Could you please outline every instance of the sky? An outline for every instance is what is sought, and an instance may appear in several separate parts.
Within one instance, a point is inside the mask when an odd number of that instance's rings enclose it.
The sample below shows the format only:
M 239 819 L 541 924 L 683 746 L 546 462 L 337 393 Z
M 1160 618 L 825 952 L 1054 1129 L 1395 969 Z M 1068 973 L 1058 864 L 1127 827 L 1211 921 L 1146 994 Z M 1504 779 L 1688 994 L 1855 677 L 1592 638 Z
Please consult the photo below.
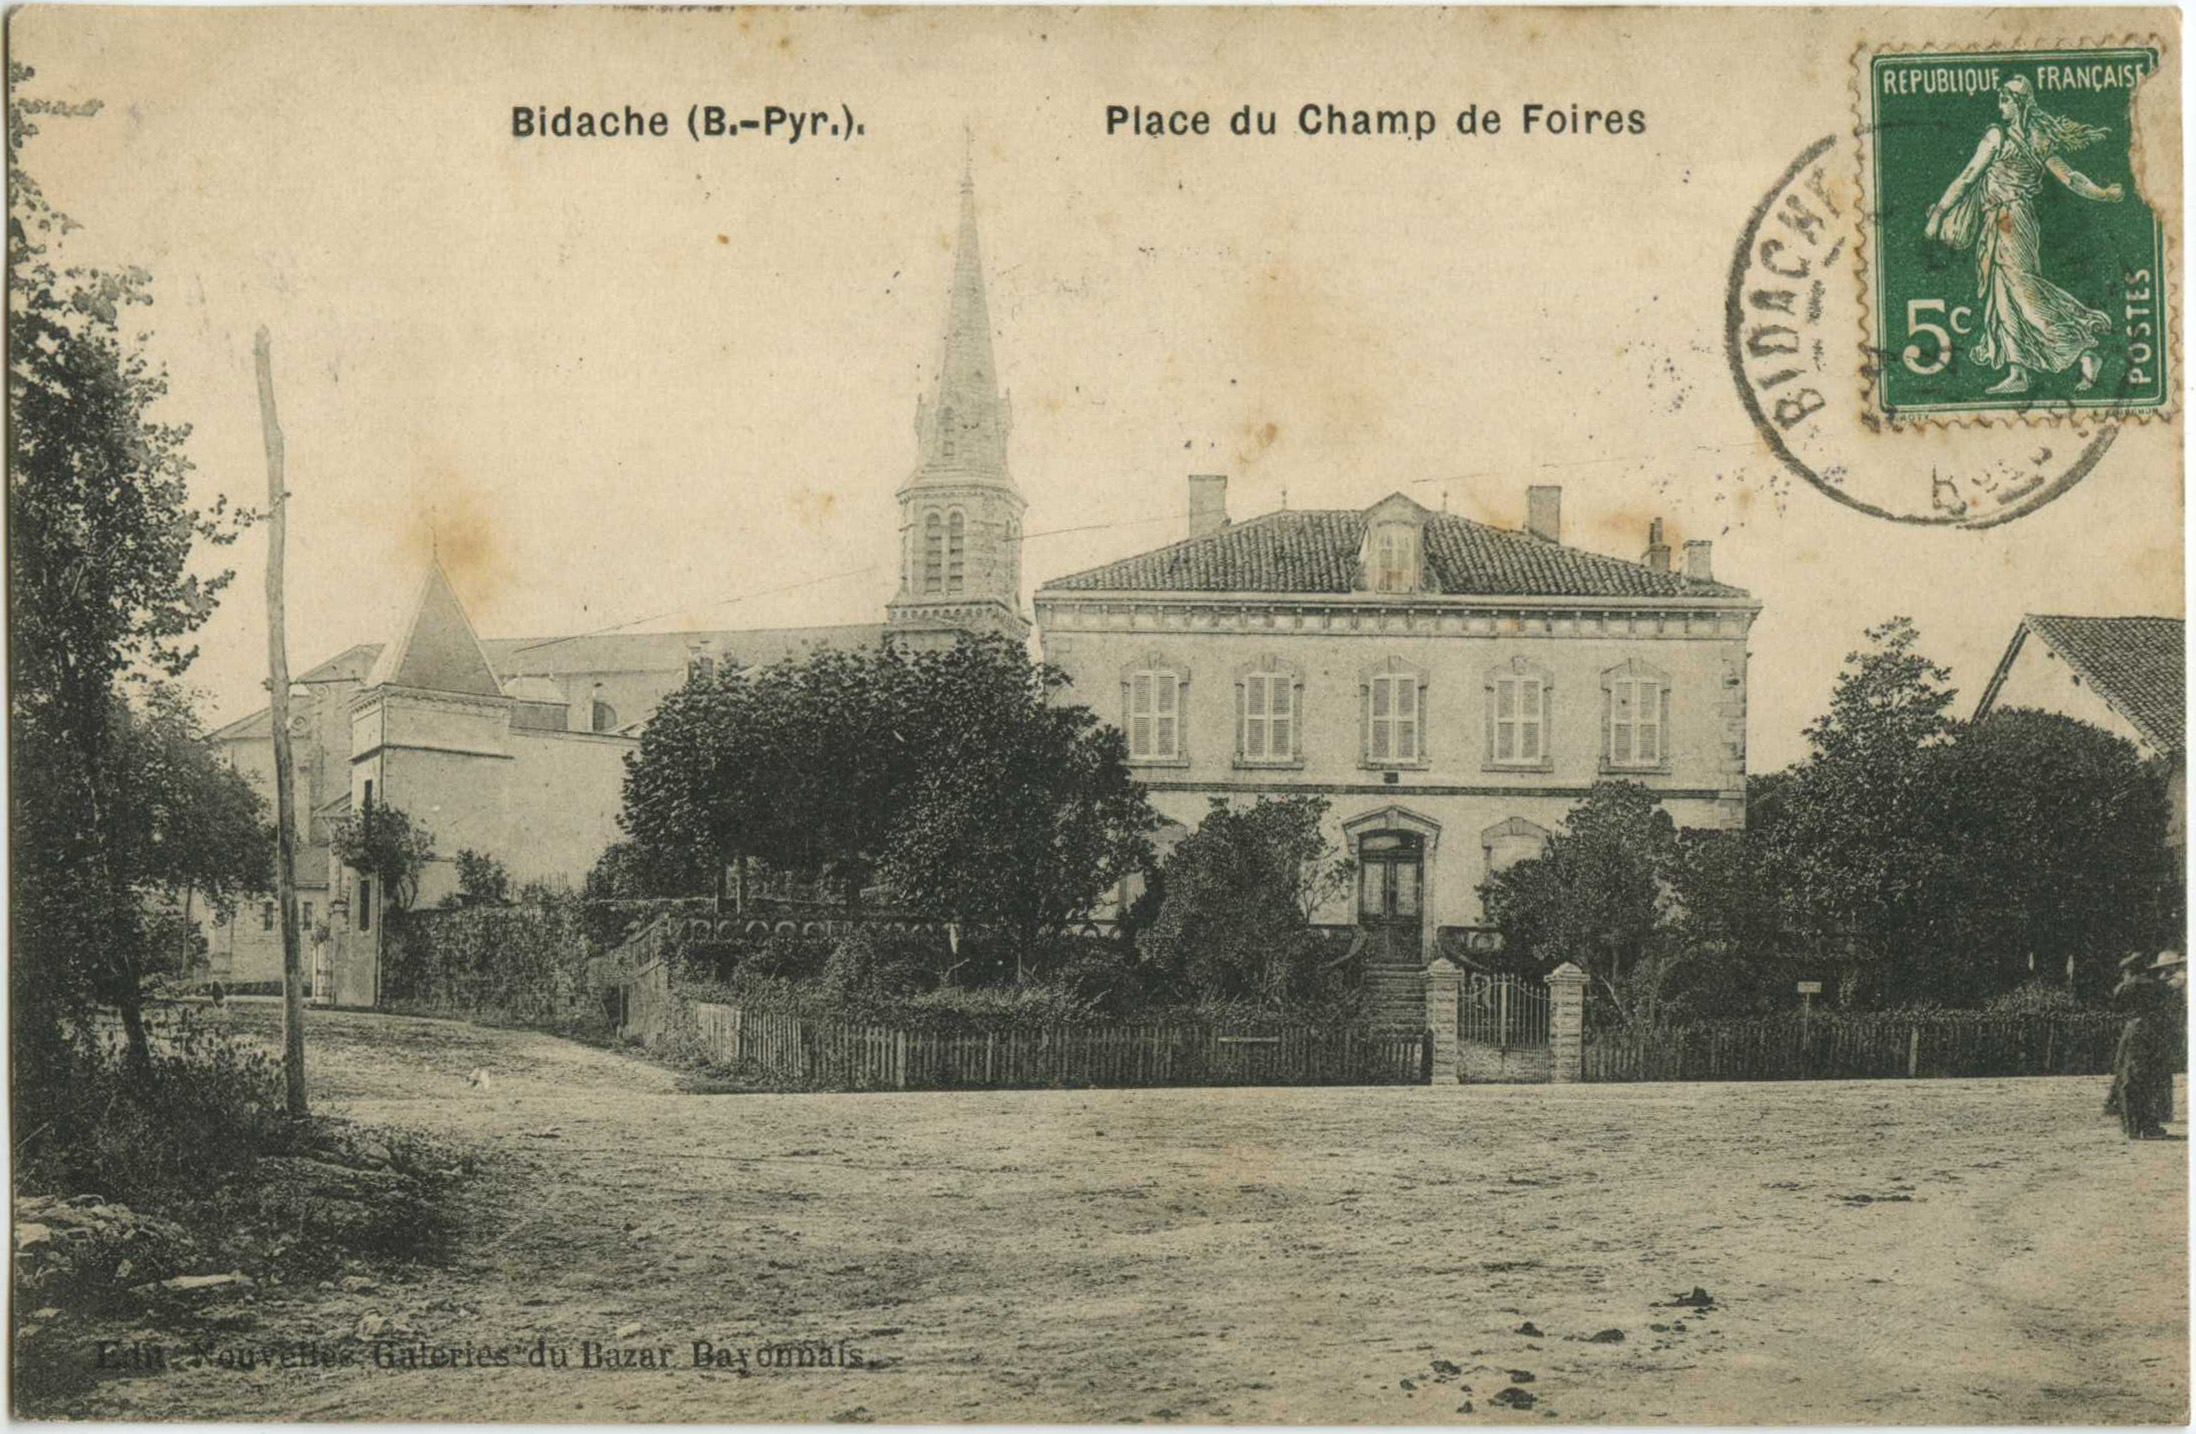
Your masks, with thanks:
M 190 423 L 198 493 L 265 502 L 251 334 L 269 327 L 290 473 L 287 620 L 292 671 L 391 632 L 435 547 L 484 636 L 878 621 L 896 580 L 896 488 L 915 464 L 914 409 L 938 359 L 963 158 L 973 162 L 999 371 L 1014 403 L 1010 465 L 1029 503 L 1023 573 L 1034 584 L 1182 537 L 1187 473 L 1226 472 L 1236 519 L 1281 507 L 1365 507 L 1392 491 L 1504 526 L 1521 526 L 1529 484 L 1561 483 L 1567 542 L 1636 559 L 1657 516 L 1673 540 L 1712 538 L 1717 576 L 1756 595 L 1748 739 L 1755 771 L 1788 763 L 1864 627 L 1910 614 L 1971 705 L 2025 612 L 2182 613 L 2179 426 L 2131 428 L 2090 478 L 2036 513 L 1983 533 L 1910 527 L 1843 509 L 1777 466 L 1738 403 L 1723 353 L 1724 281 L 1749 210 L 1800 149 L 1852 122 L 1844 61 L 1860 11 L 1829 14 L 971 12 L 135 11 L 31 8 L 11 17 L 13 55 L 38 69 L 31 94 L 104 103 L 96 118 L 46 121 L 26 165 L 80 224 L 66 257 L 151 271 L 146 345 L 172 380 L 161 417 Z M 217 723 L 260 706 L 265 663 L 261 529 L 222 556 L 240 569 L 191 673 Z M 1301 103 L 1504 109 L 1505 137 L 1311 137 L 1291 132 Z M 691 104 L 852 110 L 860 137 L 689 141 L 683 126 Z M 514 140 L 513 106 L 664 109 L 666 140 Z M 1239 103 L 1277 111 L 1273 140 L 1107 135 L 1106 106 L 1206 109 L 1217 128 Z M 1525 102 L 1641 109 L 1644 135 L 1555 139 L 1514 133 Z

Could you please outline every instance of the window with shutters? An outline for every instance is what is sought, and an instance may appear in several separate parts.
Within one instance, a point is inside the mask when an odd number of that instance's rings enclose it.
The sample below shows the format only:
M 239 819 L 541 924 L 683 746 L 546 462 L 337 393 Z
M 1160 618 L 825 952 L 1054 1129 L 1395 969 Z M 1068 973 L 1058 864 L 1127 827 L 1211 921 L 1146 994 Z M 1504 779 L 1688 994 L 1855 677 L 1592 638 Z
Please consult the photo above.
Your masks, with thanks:
M 1604 733 L 1603 771 L 1670 771 L 1669 729 L 1670 685 L 1668 674 L 1635 659 L 1603 673 Z
M 1244 766 L 1302 766 L 1303 683 L 1300 674 L 1288 665 L 1270 657 L 1236 671 L 1237 763 Z
M 965 570 L 965 519 L 961 510 L 953 510 L 948 520 L 947 559 L 947 571 L 946 590 L 952 593 L 962 592 L 964 588 Z
M 1422 767 L 1427 763 L 1426 740 L 1425 680 L 1422 672 L 1394 658 L 1361 673 L 1361 700 L 1363 708 L 1363 765 L 1378 768 Z
M 1484 683 L 1485 722 L 1484 727 L 1485 754 L 1482 768 L 1547 771 L 1553 768 L 1553 683 L 1548 670 L 1519 657 L 1488 669 Z
M 1184 730 L 1186 678 L 1180 671 L 1150 660 L 1123 673 L 1125 731 L 1128 737 L 1131 762 L 1180 765 L 1186 761 Z
M 1420 530 L 1414 525 L 1402 523 L 1383 523 L 1375 529 L 1371 547 L 1373 588 L 1378 592 L 1414 593 L 1418 588 Z
M 925 516 L 923 534 L 923 593 L 939 593 L 943 588 L 945 557 L 944 523 L 941 515 L 934 511 Z

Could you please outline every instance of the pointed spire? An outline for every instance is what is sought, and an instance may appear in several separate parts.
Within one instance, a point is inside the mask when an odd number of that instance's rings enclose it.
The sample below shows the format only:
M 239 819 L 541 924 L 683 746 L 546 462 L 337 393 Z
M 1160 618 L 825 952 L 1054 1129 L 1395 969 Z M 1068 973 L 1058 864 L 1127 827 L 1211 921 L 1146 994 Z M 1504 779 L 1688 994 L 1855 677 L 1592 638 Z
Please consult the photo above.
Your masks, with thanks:
M 948 309 L 935 395 L 918 410 L 922 462 L 914 481 L 986 479 L 1011 485 L 1004 447 L 1010 420 L 997 382 L 976 212 L 971 130 L 960 185 L 960 212 Z
M 387 684 L 418 689 L 492 697 L 502 696 L 502 687 L 466 613 L 438 559 L 431 560 L 408 617 L 396 640 L 385 644 L 366 683 L 369 687 Z

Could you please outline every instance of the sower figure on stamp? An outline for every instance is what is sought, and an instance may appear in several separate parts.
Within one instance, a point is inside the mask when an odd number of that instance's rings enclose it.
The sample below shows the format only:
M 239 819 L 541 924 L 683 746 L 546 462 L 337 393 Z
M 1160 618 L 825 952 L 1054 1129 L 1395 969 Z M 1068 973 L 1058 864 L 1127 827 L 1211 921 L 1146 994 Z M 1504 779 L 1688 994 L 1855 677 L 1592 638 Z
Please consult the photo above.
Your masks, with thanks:
M 2034 370 L 2057 374 L 2079 363 L 2078 393 L 2092 389 L 2099 375 L 2098 343 L 2111 327 L 2110 319 L 2043 277 L 2040 268 L 2040 230 L 2036 201 L 2046 173 L 2083 200 L 2118 203 L 2124 196 L 2121 185 L 2100 186 L 2067 164 L 2062 154 L 2078 151 L 2105 137 L 2105 129 L 2050 114 L 2036 105 L 2030 80 L 2016 75 L 1999 87 L 1998 102 L 2003 123 L 1989 128 L 1970 160 L 1928 212 L 1925 235 L 1956 248 L 1975 248 L 1982 313 L 1972 358 L 1988 369 L 2007 369 L 2006 377 L 1986 391 L 1994 395 L 2026 392 Z
M 2125 1136 L 2130 1139 L 2164 1138 L 2163 1125 L 2172 1116 L 2172 1080 L 2179 1065 L 2184 1034 L 2184 995 L 2177 983 L 2182 967 L 2179 955 L 2167 952 L 2146 969 L 2140 954 L 2123 961 L 2124 975 L 2112 995 L 2113 1006 L 2128 1016 L 2115 1053 L 2112 1084 L 2106 1101 L 2106 1113 L 2119 1115 Z

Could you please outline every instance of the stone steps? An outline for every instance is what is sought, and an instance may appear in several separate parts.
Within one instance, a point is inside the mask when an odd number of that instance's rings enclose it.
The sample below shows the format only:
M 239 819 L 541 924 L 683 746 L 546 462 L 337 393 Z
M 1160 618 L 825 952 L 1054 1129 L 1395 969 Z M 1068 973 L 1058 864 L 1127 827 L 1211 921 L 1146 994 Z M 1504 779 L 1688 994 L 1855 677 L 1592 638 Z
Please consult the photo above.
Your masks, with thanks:
M 1370 1023 L 1374 1030 L 1388 1034 L 1402 1034 L 1422 1030 L 1425 1024 L 1424 969 L 1416 960 L 1376 958 L 1368 962 L 1364 977 L 1365 986 L 1371 1001 Z

